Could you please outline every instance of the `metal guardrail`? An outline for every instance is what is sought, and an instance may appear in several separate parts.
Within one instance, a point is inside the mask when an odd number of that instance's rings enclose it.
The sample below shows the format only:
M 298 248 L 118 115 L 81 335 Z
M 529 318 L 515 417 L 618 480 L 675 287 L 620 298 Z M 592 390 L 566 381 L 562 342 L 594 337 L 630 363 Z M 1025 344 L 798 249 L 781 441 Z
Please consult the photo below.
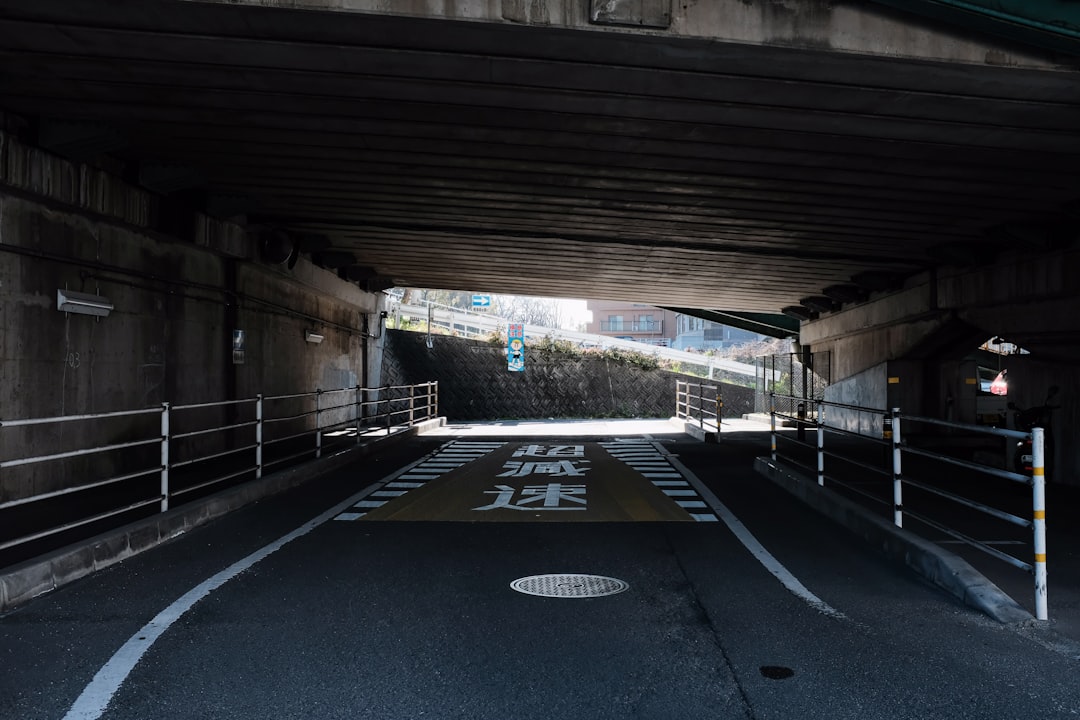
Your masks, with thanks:
M 166 403 L 156 407 L 125 411 L 0 421 L 0 438 L 18 428 L 41 428 L 40 433 L 56 433 L 56 439 L 45 438 L 45 444 L 60 444 L 64 425 L 84 423 L 105 424 L 118 418 L 136 422 L 124 431 L 146 436 L 135 440 L 0 459 L 0 472 L 9 473 L 15 468 L 48 467 L 58 461 L 86 458 L 108 467 L 123 467 L 131 463 L 107 460 L 110 452 L 143 448 L 133 460 L 141 467 L 55 490 L 0 501 L 0 512 L 19 508 L 23 514 L 52 499 L 77 497 L 80 504 L 96 508 L 94 512 L 55 523 L 44 517 L 38 526 L 12 537 L 0 536 L 0 552 L 154 505 L 164 513 L 176 499 L 243 477 L 260 478 L 266 469 L 361 442 L 364 437 L 406 429 L 438 415 L 438 382 L 416 384 L 373 388 L 356 387 L 225 401 L 178 405 Z M 106 508 L 110 493 L 118 502 Z M 60 468 L 57 472 L 70 475 L 70 468 Z M 187 470 L 186 476 L 179 483 L 178 473 Z M 135 488 L 125 484 L 139 480 Z
M 696 423 L 703 432 L 706 428 L 720 432 L 722 410 L 723 404 L 721 387 L 715 385 L 676 380 L 676 417 L 687 422 Z
M 771 456 L 774 461 L 781 457 L 787 462 L 816 473 L 818 485 L 825 486 L 826 481 L 878 503 L 890 504 L 890 502 L 825 473 L 825 458 L 831 457 L 869 472 L 892 478 L 891 512 L 894 525 L 903 527 L 905 514 L 936 530 L 1034 576 L 1036 619 L 1048 619 L 1045 516 L 1045 437 L 1043 428 L 1034 428 L 1031 433 L 985 426 L 965 424 L 918 416 L 904 416 L 898 408 L 886 410 L 773 394 L 770 398 L 771 440 Z M 1027 475 L 958 458 L 911 445 L 903 441 L 906 432 L 901 425 L 922 424 L 982 435 L 1032 442 L 1032 475 Z M 903 458 L 905 454 L 926 458 L 977 473 L 1027 485 L 1032 488 L 1032 515 L 1029 519 L 904 475 Z M 1026 562 L 929 517 L 906 508 L 903 500 L 905 486 L 910 486 L 1004 522 L 1032 530 L 1033 561 Z M 859 438 L 888 450 L 888 468 L 877 467 L 825 449 L 825 432 Z M 830 408 L 860 415 L 881 416 L 882 438 L 827 425 L 826 414 Z M 784 457 L 778 449 L 777 439 L 814 450 L 817 462 L 816 468 L 810 468 L 790 455 Z M 800 402 L 799 412 L 794 415 L 776 412 L 777 399 Z M 795 436 L 777 433 L 777 418 L 794 421 L 797 429 Z M 816 442 L 813 446 L 805 440 L 805 430 L 811 427 L 816 430 Z

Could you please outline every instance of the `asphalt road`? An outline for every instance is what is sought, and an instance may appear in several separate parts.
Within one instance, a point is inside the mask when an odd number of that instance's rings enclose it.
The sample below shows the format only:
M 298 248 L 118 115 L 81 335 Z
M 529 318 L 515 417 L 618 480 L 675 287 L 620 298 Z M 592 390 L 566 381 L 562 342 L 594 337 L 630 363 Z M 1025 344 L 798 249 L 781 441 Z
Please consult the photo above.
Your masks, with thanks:
M 426 439 L 253 506 L 0 617 L 0 718 L 18 720 L 71 717 L 120 719 L 269 718 L 695 718 L 1066 718 L 1080 716 L 1080 664 L 982 616 L 892 565 L 752 472 L 752 458 L 763 449 L 761 435 L 728 435 L 718 447 L 670 437 L 660 445 L 699 478 L 806 591 L 836 611 L 830 615 L 783 585 L 723 522 L 628 521 L 546 522 L 480 522 L 376 519 L 337 522 L 352 495 L 438 449 L 447 439 Z M 616 578 L 630 584 L 626 592 L 595 598 L 548 598 L 516 593 L 509 584 L 517 578 L 548 573 L 583 573 Z M 147 625 L 191 589 L 317 517 L 325 519 L 205 594 L 186 610 Z M 120 671 L 115 656 L 124 646 L 129 667 Z M 119 678 L 111 695 L 102 676 Z M 107 701 L 103 714 L 82 710 Z

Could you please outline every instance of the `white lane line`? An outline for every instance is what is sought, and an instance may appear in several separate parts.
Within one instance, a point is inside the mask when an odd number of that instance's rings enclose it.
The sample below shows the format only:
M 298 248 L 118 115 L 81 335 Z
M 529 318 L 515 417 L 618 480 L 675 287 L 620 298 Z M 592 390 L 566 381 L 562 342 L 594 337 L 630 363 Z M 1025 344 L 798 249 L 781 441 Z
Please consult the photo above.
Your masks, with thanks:
M 378 497 L 393 498 L 400 497 L 406 494 L 407 490 L 381 490 L 373 493 L 370 497 Z
M 354 504 L 352 507 L 357 508 L 377 508 L 385 505 L 388 501 L 373 501 L 363 500 Z
M 691 513 L 691 517 L 698 522 L 718 522 L 719 520 L 715 515 L 711 514 L 695 514 Z
M 703 501 L 695 500 L 692 501 L 688 500 L 679 500 L 675 502 L 681 507 L 685 509 L 706 509 L 707 505 Z
M 343 512 L 335 517 L 334 520 L 339 521 L 354 521 L 364 517 L 367 513 L 359 513 Z
M 436 479 L 441 476 L 434 474 L 429 474 L 409 473 L 399 476 L 403 479 L 408 480 L 413 480 L 428 481 Z
M 652 484 L 657 487 L 677 487 L 688 486 L 688 482 L 684 480 L 654 480 Z
M 766 569 L 777 578 L 784 587 L 815 609 L 824 614 L 839 619 L 848 619 L 846 615 L 826 603 L 808 589 L 773 556 L 762 545 L 734 514 L 687 468 L 675 456 L 669 456 L 669 460 L 696 489 L 698 493 L 735 536 Z M 695 519 L 709 521 L 704 518 L 695 515 Z
M 416 489 L 424 486 L 424 483 L 395 481 L 396 482 L 391 482 L 386 485 L 387 488 L 393 488 Z
M 664 473 L 652 472 L 644 472 L 646 473 L 641 473 L 643 477 L 651 479 L 666 479 L 679 478 L 683 477 L 679 473 L 673 472 Z
M 699 494 L 693 489 L 665 489 L 661 491 L 669 497 L 694 497 Z
M 62 720 L 96 720 L 101 717 L 112 698 L 142 657 L 163 633 L 198 602 L 233 578 L 275 552 L 288 543 L 309 533 L 316 528 L 339 515 L 390 480 L 427 458 L 427 456 L 359 492 L 291 532 L 257 550 L 194 587 L 162 611 L 130 638 L 95 675 Z

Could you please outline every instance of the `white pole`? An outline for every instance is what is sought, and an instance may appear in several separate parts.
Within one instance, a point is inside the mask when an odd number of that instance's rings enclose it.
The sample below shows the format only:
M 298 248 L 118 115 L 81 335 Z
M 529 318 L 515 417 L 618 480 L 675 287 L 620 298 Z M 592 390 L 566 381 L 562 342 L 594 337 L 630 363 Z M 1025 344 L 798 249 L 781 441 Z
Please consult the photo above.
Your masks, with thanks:
M 777 459 L 776 424 L 775 396 L 775 392 L 770 392 L 770 416 L 771 438 L 771 458 L 774 463 Z
M 1048 620 L 1045 512 L 1045 434 L 1043 428 L 1032 428 L 1033 477 L 1033 493 L 1034 564 L 1035 576 L 1035 598 L 1036 620 Z
M 263 394 L 257 394 L 256 407 L 255 441 L 256 477 L 257 479 L 262 477 L 263 465 Z
M 316 389 L 316 447 L 315 458 L 321 458 L 322 452 L 321 414 L 321 389 Z
M 169 465 L 170 461 L 169 457 L 170 415 L 170 404 L 166 402 L 162 404 L 161 425 L 161 463 L 160 492 L 161 496 L 160 511 L 165 513 L 169 508 Z
M 822 407 L 819 402 L 817 413 L 817 459 L 818 481 L 819 486 L 824 486 L 824 424 L 822 414 Z
M 897 527 L 903 527 L 902 481 L 900 408 L 893 408 L 891 424 L 892 430 L 892 453 L 893 475 L 894 505 L 894 522 Z

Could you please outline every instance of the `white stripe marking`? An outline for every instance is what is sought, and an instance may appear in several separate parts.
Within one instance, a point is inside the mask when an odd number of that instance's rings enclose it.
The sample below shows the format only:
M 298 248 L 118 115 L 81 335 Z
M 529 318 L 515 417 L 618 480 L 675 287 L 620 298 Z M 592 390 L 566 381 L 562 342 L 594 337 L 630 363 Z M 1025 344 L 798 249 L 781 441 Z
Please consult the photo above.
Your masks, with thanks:
M 63 720 L 97 720 L 104 712 L 112 698 L 145 653 L 164 632 L 198 602 L 233 578 L 275 552 L 288 543 L 309 533 L 317 527 L 342 514 L 351 506 L 359 505 L 360 500 L 400 473 L 423 461 L 425 457 L 357 493 L 286 535 L 256 551 L 197 585 L 163 610 L 129 639 L 96 674 L 65 715 Z
M 700 522 L 718 522 L 718 518 L 714 515 L 710 514 L 691 514 L 691 516 L 695 521 Z
M 414 489 L 418 488 L 423 487 L 424 483 L 410 482 L 395 481 L 387 484 L 386 487 L 391 488 L 397 488 Z
M 652 484 L 657 487 L 673 487 L 688 486 L 688 482 L 684 480 L 654 480 Z
M 357 513 L 345 512 L 347 513 L 342 513 L 336 516 L 334 519 L 340 521 L 354 521 L 364 516 L 367 513 Z
M 372 493 L 372 497 L 387 497 L 394 498 L 402 496 L 406 494 L 407 490 L 382 490 Z
M 710 507 L 755 558 L 791 592 L 821 613 L 839 619 L 848 619 L 846 615 L 826 603 L 809 590 L 774 557 L 760 543 L 738 518 L 687 468 L 675 456 L 669 456 L 669 460 L 692 484 Z M 702 517 L 694 514 L 695 519 L 702 521 L 709 521 Z
M 682 489 L 664 489 L 663 493 L 670 497 L 693 497 L 697 496 L 697 492 L 692 489 L 680 490 Z
M 352 506 L 355 508 L 377 508 L 385 505 L 387 501 L 373 501 L 363 500 Z
M 703 509 L 708 507 L 704 502 L 700 501 L 696 501 L 679 500 L 681 501 L 676 501 L 679 506 L 685 509 Z
M 651 479 L 663 479 L 680 478 L 683 476 L 678 473 L 642 473 L 643 477 Z

